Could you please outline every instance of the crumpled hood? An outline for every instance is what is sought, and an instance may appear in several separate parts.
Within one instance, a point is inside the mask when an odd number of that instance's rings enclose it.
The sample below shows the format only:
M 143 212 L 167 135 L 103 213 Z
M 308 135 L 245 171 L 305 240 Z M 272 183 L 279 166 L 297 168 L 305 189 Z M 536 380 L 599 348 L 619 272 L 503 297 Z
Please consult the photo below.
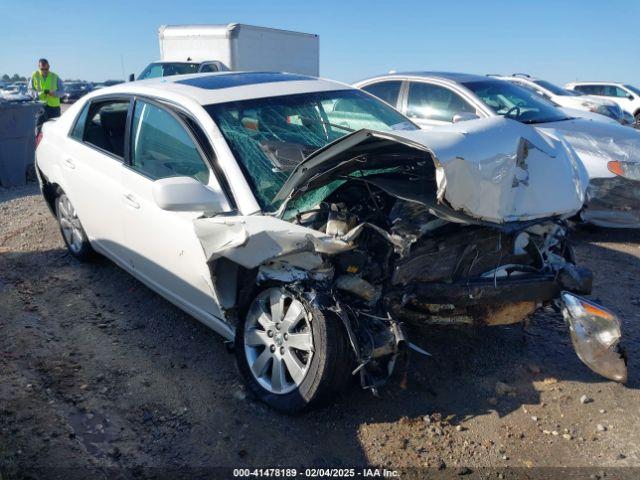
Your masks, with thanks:
M 607 163 L 612 160 L 630 162 L 640 162 L 640 132 L 627 126 L 602 122 L 597 122 L 579 118 L 570 120 L 540 124 L 535 126 L 538 130 L 556 138 L 561 135 L 573 148 L 586 167 L 590 178 L 608 178 L 616 176 L 607 169 Z
M 297 166 L 278 194 L 275 200 L 283 200 L 333 179 L 336 173 L 343 174 L 362 169 L 363 160 L 375 156 L 376 150 L 384 148 L 386 153 L 395 144 L 401 157 L 409 150 L 426 152 L 431 155 L 437 185 L 433 189 L 433 199 L 473 218 L 499 224 L 515 221 L 524 221 L 555 216 L 570 216 L 582 208 L 588 180 L 586 172 L 569 147 L 561 138 L 556 139 L 527 125 L 501 117 L 493 117 L 433 128 L 429 130 L 382 132 L 362 130 L 347 136 L 315 152 Z M 381 164 L 374 164 L 373 168 L 380 168 Z M 389 166 L 394 164 L 387 160 Z

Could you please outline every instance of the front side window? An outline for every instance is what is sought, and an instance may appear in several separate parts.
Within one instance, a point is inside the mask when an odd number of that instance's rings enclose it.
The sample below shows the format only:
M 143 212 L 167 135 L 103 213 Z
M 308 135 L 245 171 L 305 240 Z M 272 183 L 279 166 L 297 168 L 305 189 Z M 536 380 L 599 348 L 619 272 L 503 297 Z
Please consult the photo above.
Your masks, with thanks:
M 192 177 L 204 184 L 208 184 L 209 176 L 209 170 L 202 158 L 194 141 L 180 121 L 166 110 L 149 103 L 140 100 L 135 103 L 132 126 L 131 143 L 131 167 L 152 179 L 157 179 L 178 176 L 187 176 Z
M 311 153 L 354 131 L 365 128 L 385 131 L 404 130 L 417 130 L 416 126 L 388 105 L 358 90 L 335 91 L 307 93 L 210 105 L 205 108 L 216 123 L 246 176 L 262 209 L 266 211 L 276 211 L 277 205 L 272 201 L 293 169 Z
M 409 86 L 407 113 L 410 118 L 428 119 L 441 121 L 452 122 L 455 115 L 463 112 L 476 113 L 476 110 L 461 97 L 450 89 L 436 85 L 420 82 L 411 82 Z
M 623 89 L 614 85 L 599 85 L 599 95 L 610 97 L 625 97 L 629 94 Z
M 130 100 L 119 100 L 95 101 L 91 103 L 85 123 L 84 142 L 123 159 L 124 153 L 125 133 L 127 116 L 130 102 Z
M 466 82 L 462 84 L 470 90 L 486 105 L 499 115 L 528 124 L 543 123 L 564 120 L 568 118 L 566 114 L 551 102 L 531 91 L 505 81 L 488 79 L 482 81 Z
M 362 87 L 362 89 L 386 102 L 392 106 L 396 106 L 402 82 L 398 80 L 393 80 L 389 81 L 385 81 L 372 84 Z

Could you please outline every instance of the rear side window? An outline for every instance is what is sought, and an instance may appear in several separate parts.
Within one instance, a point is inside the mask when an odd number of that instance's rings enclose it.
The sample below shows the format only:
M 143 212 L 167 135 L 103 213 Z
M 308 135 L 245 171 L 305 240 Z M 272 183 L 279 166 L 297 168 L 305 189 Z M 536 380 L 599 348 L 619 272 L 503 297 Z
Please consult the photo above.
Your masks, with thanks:
M 604 95 L 604 86 L 600 85 L 578 85 L 574 87 L 575 89 L 576 90 L 586 94 L 595 95 Z
M 395 81 L 385 81 L 365 86 L 362 89 L 384 101 L 394 107 L 396 106 L 402 82 L 393 80 Z
M 179 120 L 166 110 L 144 101 L 136 101 L 133 118 L 133 128 L 131 138 L 131 167 L 152 179 L 157 179 L 178 176 L 190 176 L 206 185 L 209 180 L 209 170 L 202 157 L 193 139 Z
M 87 117 L 85 121 L 84 143 L 91 145 L 118 157 L 122 159 L 124 155 L 125 133 L 127 116 L 130 102 L 129 100 L 119 99 L 92 103 L 88 111 Z
M 70 134 L 71 137 L 77 140 L 82 141 L 89 109 L 90 103 L 86 103 L 84 107 L 76 119 L 75 124 Z

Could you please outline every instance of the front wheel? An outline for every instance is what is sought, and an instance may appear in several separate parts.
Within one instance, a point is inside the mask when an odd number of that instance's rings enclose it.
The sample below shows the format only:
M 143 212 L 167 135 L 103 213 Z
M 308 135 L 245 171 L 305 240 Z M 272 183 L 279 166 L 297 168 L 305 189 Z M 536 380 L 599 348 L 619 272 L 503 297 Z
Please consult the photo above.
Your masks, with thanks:
M 56 197 L 56 214 L 63 239 L 70 254 L 79 260 L 84 261 L 89 260 L 93 253 L 93 250 L 78 217 L 75 209 L 66 194 L 62 192 Z
M 284 287 L 272 287 L 264 290 L 256 296 L 236 330 L 235 351 L 239 368 L 250 390 L 262 401 L 279 411 L 286 413 L 295 413 L 327 400 L 331 394 L 344 388 L 349 377 L 351 355 L 343 327 L 337 317 L 325 314 Z

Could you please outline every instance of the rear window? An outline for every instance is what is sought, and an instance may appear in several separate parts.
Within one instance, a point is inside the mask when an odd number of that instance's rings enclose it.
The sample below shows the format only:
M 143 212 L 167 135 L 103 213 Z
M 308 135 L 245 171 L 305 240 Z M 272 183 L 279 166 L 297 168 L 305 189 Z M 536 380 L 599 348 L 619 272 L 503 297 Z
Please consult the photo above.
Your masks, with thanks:
M 152 63 L 138 76 L 138 80 L 176 75 L 181 75 L 194 73 L 198 72 L 200 65 L 199 63 L 193 63 L 175 62 L 173 63 Z

